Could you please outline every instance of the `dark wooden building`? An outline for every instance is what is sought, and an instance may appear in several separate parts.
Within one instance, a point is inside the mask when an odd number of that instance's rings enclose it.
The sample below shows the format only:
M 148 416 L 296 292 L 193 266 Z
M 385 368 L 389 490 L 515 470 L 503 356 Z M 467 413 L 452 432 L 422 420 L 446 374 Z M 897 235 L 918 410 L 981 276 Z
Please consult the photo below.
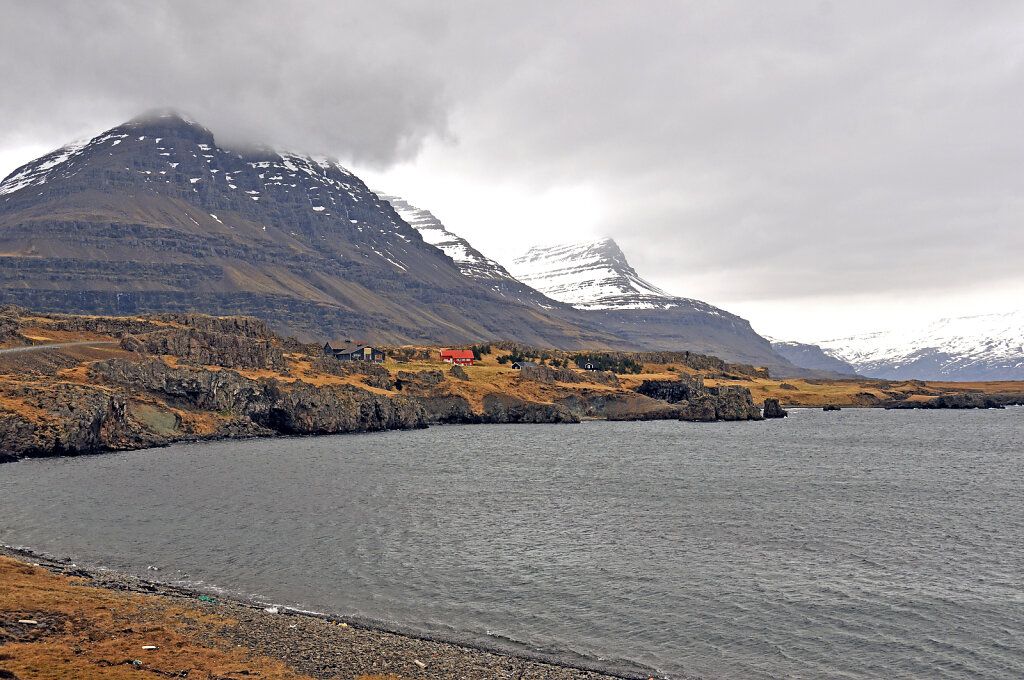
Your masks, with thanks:
M 359 343 L 328 341 L 324 346 L 324 351 L 326 355 L 333 356 L 337 359 L 351 361 L 369 361 L 379 363 L 385 362 L 385 353 L 381 350 L 365 344 Z

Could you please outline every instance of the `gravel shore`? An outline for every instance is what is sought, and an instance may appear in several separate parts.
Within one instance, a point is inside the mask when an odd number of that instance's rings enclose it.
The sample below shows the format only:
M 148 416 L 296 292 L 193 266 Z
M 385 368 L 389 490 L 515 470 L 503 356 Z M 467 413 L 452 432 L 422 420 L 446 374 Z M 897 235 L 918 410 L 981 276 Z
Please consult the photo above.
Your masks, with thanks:
M 130 576 L 82 567 L 17 549 L 0 547 L 0 555 L 42 567 L 52 573 L 83 578 L 91 586 L 118 592 L 155 596 L 172 603 L 237 621 L 237 625 L 218 629 L 197 627 L 191 632 L 200 644 L 223 647 L 225 643 L 247 648 L 258 654 L 280 660 L 296 671 L 317 678 L 354 678 L 365 675 L 395 675 L 406 678 L 449 679 L 570 680 L 648 677 L 627 673 L 614 675 L 499 653 L 447 642 L 425 639 L 370 628 L 331 617 L 300 613 L 282 609 L 276 613 L 267 612 L 264 605 L 207 595 L 193 590 L 151 582 Z

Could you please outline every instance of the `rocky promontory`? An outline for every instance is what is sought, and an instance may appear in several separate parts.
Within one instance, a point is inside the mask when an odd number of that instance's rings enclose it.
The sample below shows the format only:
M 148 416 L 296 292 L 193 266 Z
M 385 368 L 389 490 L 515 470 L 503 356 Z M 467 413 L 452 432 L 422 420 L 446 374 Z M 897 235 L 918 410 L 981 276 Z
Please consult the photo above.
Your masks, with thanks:
M 762 418 L 760 409 L 754 404 L 749 388 L 738 386 L 705 387 L 702 380 L 698 377 L 675 380 L 645 380 L 635 391 L 643 395 L 678 405 L 678 416 L 679 420 L 707 421 L 722 420 L 726 421 L 747 420 L 758 420 Z

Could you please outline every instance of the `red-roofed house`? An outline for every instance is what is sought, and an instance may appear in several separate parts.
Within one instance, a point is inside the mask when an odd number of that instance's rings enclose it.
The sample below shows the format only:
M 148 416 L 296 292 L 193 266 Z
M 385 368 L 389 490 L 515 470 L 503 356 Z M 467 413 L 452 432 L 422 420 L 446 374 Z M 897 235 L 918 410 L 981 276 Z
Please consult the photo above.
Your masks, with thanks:
M 467 365 L 472 366 L 474 361 L 474 356 L 472 350 L 440 350 L 440 357 L 441 361 L 457 365 Z

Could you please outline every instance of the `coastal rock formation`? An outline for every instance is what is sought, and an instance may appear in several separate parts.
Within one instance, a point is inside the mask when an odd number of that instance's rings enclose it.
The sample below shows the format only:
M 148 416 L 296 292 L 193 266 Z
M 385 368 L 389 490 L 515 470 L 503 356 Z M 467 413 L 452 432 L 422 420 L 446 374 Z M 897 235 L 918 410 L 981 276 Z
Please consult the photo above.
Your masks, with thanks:
M 638 393 L 673 404 L 678 404 L 679 419 L 699 421 L 722 420 L 761 420 L 761 412 L 754 404 L 750 392 L 747 388 L 738 386 L 729 386 L 705 388 L 701 379 L 681 375 L 679 380 L 646 380 L 634 390 Z
M 703 382 L 700 378 L 691 378 L 687 376 L 682 376 L 677 380 L 645 380 L 635 391 L 646 396 L 672 403 L 689 400 L 695 396 L 705 394 Z
M 926 400 L 904 400 L 891 402 L 885 405 L 885 409 L 988 409 L 993 408 L 1000 409 L 1010 405 L 1024 405 L 1024 394 L 1010 395 L 988 395 L 968 393 L 943 395 Z
M 270 381 L 269 392 L 270 402 L 267 408 L 254 413 L 251 417 L 257 423 L 277 432 L 288 434 L 319 434 L 397 429 L 409 429 L 426 427 L 425 409 L 418 399 L 398 395 L 391 397 L 375 394 L 353 386 L 315 386 L 298 381 L 287 386 L 278 381 Z
M 491 393 L 484 396 L 483 401 L 483 421 L 490 423 L 576 423 L 580 422 L 580 417 L 573 415 L 564 405 L 531 402 L 512 395 L 499 393 Z
M 137 441 L 142 446 L 161 443 L 161 438 L 149 435 L 128 417 L 126 395 L 121 391 L 90 386 L 59 383 L 45 386 L 26 385 L 10 392 L 11 396 L 19 397 L 26 408 L 18 411 L 0 410 L 0 449 L 8 459 L 24 457 L 63 455 L 75 455 L 123 447 Z
M 763 418 L 767 419 L 772 418 L 782 418 L 787 417 L 788 412 L 780 406 L 779 400 L 774 398 L 766 398 L 764 402 L 763 411 Z
M 637 394 L 581 388 L 575 390 L 570 394 L 559 398 L 555 402 L 565 407 L 577 417 L 602 418 L 609 420 L 661 420 L 678 418 L 680 410 L 677 406 L 668 404 L 663 401 Z
M 426 419 L 429 424 L 473 424 L 482 422 L 481 416 L 473 412 L 469 402 L 466 398 L 460 395 L 443 394 L 445 395 L 423 396 L 417 397 L 424 409 Z
M 701 395 L 680 404 L 679 420 L 709 422 L 717 419 L 716 401 L 709 395 Z

